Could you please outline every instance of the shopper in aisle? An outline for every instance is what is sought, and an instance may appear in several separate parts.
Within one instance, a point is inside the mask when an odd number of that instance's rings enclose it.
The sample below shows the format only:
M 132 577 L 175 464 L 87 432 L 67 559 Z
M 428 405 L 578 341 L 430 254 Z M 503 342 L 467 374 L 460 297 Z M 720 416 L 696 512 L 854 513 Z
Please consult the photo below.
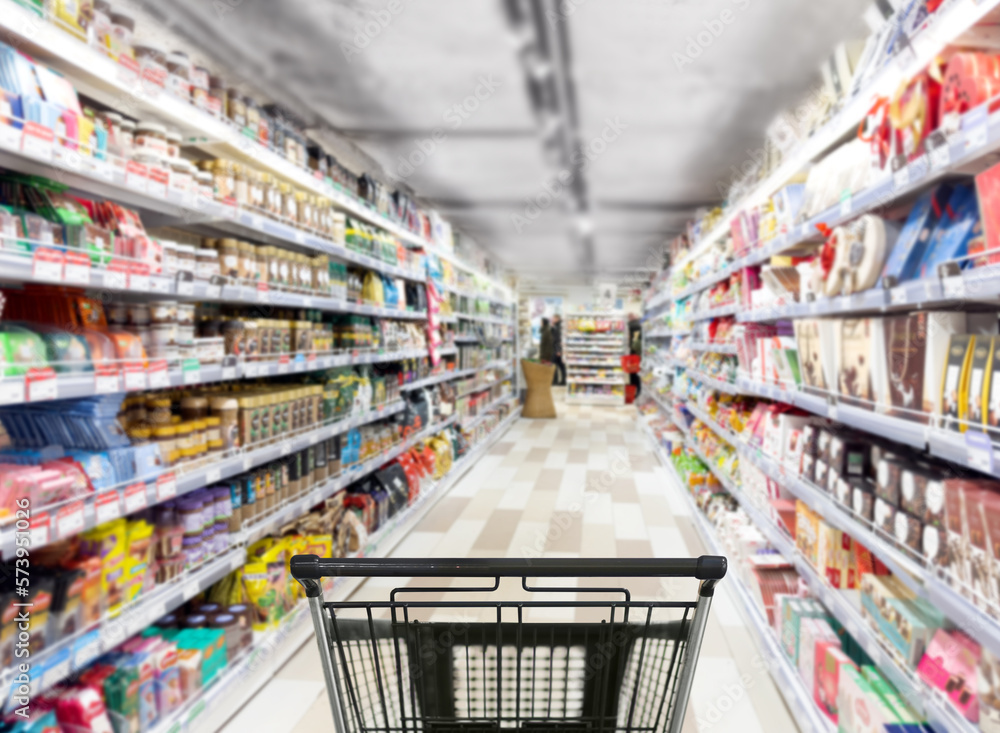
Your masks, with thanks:
M 553 331 L 548 318 L 542 318 L 539 354 L 539 360 L 545 362 L 554 362 L 555 356 L 553 337 Z
M 641 356 L 642 344 L 641 330 L 642 326 L 641 318 L 634 313 L 629 315 L 628 325 L 629 353 L 634 356 Z M 642 383 L 638 373 L 633 373 L 629 375 L 629 384 L 635 387 L 635 396 L 637 399 L 641 392 Z
M 566 386 L 566 372 L 565 365 L 563 361 L 562 338 L 562 324 L 560 315 L 556 314 L 553 317 L 553 331 L 554 353 L 553 363 L 555 364 L 556 370 L 553 384 L 557 386 Z

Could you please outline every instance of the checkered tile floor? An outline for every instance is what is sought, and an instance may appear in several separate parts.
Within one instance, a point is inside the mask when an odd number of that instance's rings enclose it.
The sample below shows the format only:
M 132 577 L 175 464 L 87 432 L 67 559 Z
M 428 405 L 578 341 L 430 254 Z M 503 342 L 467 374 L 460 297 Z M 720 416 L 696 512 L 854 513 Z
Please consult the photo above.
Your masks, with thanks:
M 403 557 L 691 557 L 704 551 L 689 518 L 688 507 L 658 462 L 637 424 L 635 409 L 560 404 L 557 420 L 519 420 L 400 544 L 393 555 Z M 714 602 L 684 728 L 686 732 L 782 733 L 797 730 L 723 584 Z M 280 709 L 283 713 L 267 726 L 268 731 L 303 733 L 333 730 L 325 690 L 301 713 L 291 713 L 281 700 L 291 682 L 302 684 L 301 693 L 311 695 L 322 678 L 316 647 L 310 641 L 257 697 L 255 709 Z M 626 583 L 638 597 L 694 599 L 695 581 Z M 399 581 L 368 581 L 357 594 L 364 599 L 386 598 L 387 590 Z M 533 609 L 532 621 L 565 620 L 568 612 L 583 618 L 581 610 Z M 260 719 L 242 720 L 240 715 L 227 726 L 226 733 L 259 728 Z

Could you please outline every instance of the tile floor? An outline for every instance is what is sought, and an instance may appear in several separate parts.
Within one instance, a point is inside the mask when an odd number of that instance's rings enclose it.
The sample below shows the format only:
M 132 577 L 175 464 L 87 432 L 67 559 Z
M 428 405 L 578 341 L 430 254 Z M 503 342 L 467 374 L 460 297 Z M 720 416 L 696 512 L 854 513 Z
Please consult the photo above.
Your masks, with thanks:
M 520 420 L 399 544 L 395 557 L 688 557 L 702 554 L 702 545 L 688 517 L 688 509 L 637 426 L 634 409 L 560 404 L 557 420 Z M 723 584 L 712 607 L 684 729 L 686 733 L 700 731 L 751 733 L 796 731 L 796 727 L 769 675 L 762 667 L 753 642 Z M 316 644 L 310 640 L 242 712 L 226 726 L 224 733 L 266 729 L 275 733 L 314 733 L 333 730 Z M 637 597 L 694 598 L 694 581 L 630 583 Z M 355 596 L 367 599 L 385 598 L 386 590 L 400 582 L 368 581 Z M 565 609 L 533 609 L 530 621 L 565 619 Z M 587 609 L 576 609 L 576 619 L 586 618 Z

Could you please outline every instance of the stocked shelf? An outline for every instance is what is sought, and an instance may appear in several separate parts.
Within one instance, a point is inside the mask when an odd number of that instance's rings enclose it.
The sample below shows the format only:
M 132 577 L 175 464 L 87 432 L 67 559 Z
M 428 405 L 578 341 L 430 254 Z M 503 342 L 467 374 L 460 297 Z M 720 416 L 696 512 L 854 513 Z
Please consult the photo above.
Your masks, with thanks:
M 591 378 L 577 377 L 570 375 L 566 378 L 569 383 L 588 384 L 599 384 L 622 385 L 626 384 L 627 380 L 620 378 L 616 379 L 608 378 Z
M 31 545 L 33 549 L 79 534 L 108 521 L 142 511 L 152 506 L 266 464 L 357 427 L 394 415 L 405 408 L 405 403 L 401 401 L 373 409 L 367 414 L 336 421 L 266 445 L 236 452 L 230 455 L 186 469 L 171 469 L 135 482 L 52 507 L 39 507 L 33 512 L 31 520 Z M 0 553 L 8 559 L 14 554 L 16 530 L 12 524 L 0 529 Z
M 513 394 L 508 394 L 500 397 L 481 408 L 481 412 L 477 415 L 457 417 L 457 419 L 461 428 L 466 431 L 470 431 L 474 429 L 492 414 L 490 411 L 504 403 L 510 401 L 517 399 Z
M 837 728 L 816 706 L 811 693 L 805 686 L 794 664 L 787 658 L 760 608 L 738 574 L 734 572 L 727 579 L 728 597 L 735 603 L 747 625 L 763 658 L 764 666 L 772 676 L 793 717 L 802 730 L 833 733 Z M 690 494 L 685 490 L 672 462 L 645 424 L 644 431 L 658 459 L 670 475 L 673 490 L 682 497 L 688 508 L 694 525 L 709 554 L 726 555 L 717 539 L 715 531 Z
M 306 604 L 302 603 L 273 631 L 255 636 L 254 644 L 238 659 L 231 663 L 203 692 L 158 722 L 152 733 L 181 733 L 187 731 L 206 731 L 218 729 L 242 708 L 307 641 L 313 640 L 314 634 Z M 423 491 L 415 502 L 389 519 L 387 524 L 369 538 L 364 548 L 355 553 L 355 557 L 386 557 L 406 535 L 501 437 L 519 416 L 519 409 L 515 411 L 465 456 L 458 460 L 445 477 Z M 341 580 L 335 586 L 333 592 L 324 594 L 328 601 L 346 600 L 358 583 Z M 265 657 L 268 664 L 260 664 Z
M 709 376 L 703 373 L 693 369 L 685 368 L 685 372 L 688 377 L 705 385 L 717 391 L 733 395 L 740 394 L 740 390 L 738 386 Z
M 717 224 L 697 242 L 693 243 L 690 252 L 672 264 L 675 270 L 701 255 L 730 232 L 732 221 L 744 209 L 764 201 L 783 184 L 849 134 L 856 132 L 861 121 L 870 112 L 872 99 L 890 98 L 903 81 L 909 80 L 920 72 L 953 41 L 989 15 L 999 4 L 994 0 L 976 1 L 966 0 L 952 3 L 935 14 L 930 24 L 914 37 L 907 40 L 907 52 L 899 55 L 894 63 L 886 64 L 866 87 L 861 90 L 819 130 L 783 160 L 782 164 L 740 201 L 730 207 Z M 709 286 L 699 281 L 699 287 L 690 292 Z M 725 278 L 716 274 L 716 282 Z M 726 277 L 736 268 L 729 268 Z M 897 178 L 903 183 L 903 175 Z M 940 165 L 942 171 L 948 166 Z M 977 143 L 981 134 L 977 133 Z
M 157 93 L 144 87 L 137 76 L 130 78 L 118 62 L 60 29 L 56 25 L 42 21 L 27 9 L 7 0 L 0 16 L 0 25 L 9 40 L 21 49 L 66 75 L 82 93 L 113 108 L 126 99 L 133 114 L 151 115 L 176 127 L 182 132 L 184 143 L 210 154 L 222 154 L 232 159 L 248 163 L 310 192 L 331 200 L 337 208 L 352 216 L 380 227 L 404 241 L 451 262 L 499 292 L 510 294 L 506 286 L 479 272 L 451 252 L 385 217 L 372 206 L 317 178 L 313 171 L 301 167 L 248 138 L 234 126 L 169 93 Z M 94 170 L 94 178 L 107 177 L 107 172 Z M 48 167 L 51 160 L 41 159 Z M 75 181 L 65 180 L 70 185 L 76 185 Z M 41 171 L 25 170 L 34 174 Z
M 702 352 L 709 352 L 723 354 L 736 354 L 736 345 L 727 343 L 703 342 L 687 342 L 684 347 L 693 351 Z
M 698 321 L 733 315 L 739 312 L 739 307 L 736 303 L 728 305 L 720 306 L 704 310 L 691 315 L 689 318 L 692 321 Z

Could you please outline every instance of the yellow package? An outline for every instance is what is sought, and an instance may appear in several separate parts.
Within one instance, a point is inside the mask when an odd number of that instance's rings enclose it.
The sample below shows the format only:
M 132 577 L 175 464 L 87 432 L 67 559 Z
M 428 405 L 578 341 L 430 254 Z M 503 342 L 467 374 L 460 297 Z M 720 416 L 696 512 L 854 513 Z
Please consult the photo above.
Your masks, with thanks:
M 55 0 L 54 11 L 58 26 L 85 40 L 86 34 L 79 21 L 80 17 L 80 3 L 76 0 Z
M 101 562 L 101 588 L 106 601 L 106 611 L 109 616 L 117 616 L 125 599 L 125 565 L 127 541 L 127 523 L 123 517 L 101 525 L 81 535 L 80 555 L 99 558 Z
M 299 599 L 304 597 L 302 586 L 292 578 L 290 571 L 290 562 L 293 555 L 306 554 L 309 544 L 305 536 L 299 535 L 291 535 L 283 538 L 286 545 L 285 560 L 285 571 L 287 596 L 290 609 Z
M 136 520 L 127 522 L 127 536 L 126 556 L 124 561 L 123 584 L 125 595 L 125 602 L 131 602 L 141 595 L 143 591 L 152 588 L 151 557 L 152 546 L 153 526 L 144 520 Z

